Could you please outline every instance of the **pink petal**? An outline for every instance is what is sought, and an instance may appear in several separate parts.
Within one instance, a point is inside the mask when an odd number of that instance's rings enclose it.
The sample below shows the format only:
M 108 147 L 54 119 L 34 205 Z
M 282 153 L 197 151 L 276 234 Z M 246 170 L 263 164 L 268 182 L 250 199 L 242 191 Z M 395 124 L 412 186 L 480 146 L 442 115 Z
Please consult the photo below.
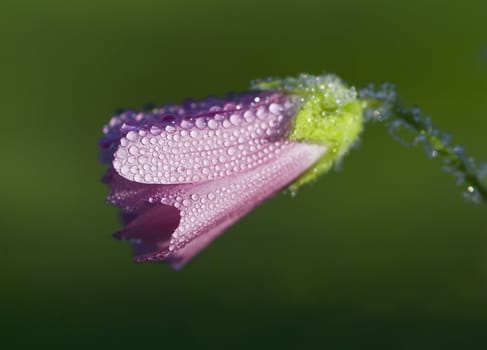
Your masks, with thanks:
M 138 261 L 157 259 L 164 256 L 174 268 L 179 268 L 183 265 L 227 228 L 267 199 L 288 185 L 321 157 L 327 149 L 323 146 L 299 143 L 289 143 L 268 162 L 247 173 L 213 182 L 197 185 L 180 194 L 183 206 L 179 205 L 177 201 L 172 203 L 181 208 L 181 223 L 173 234 L 173 245 L 169 249 L 169 255 L 157 253 L 139 257 Z M 202 198 L 208 199 L 202 204 Z M 193 199 L 190 203 L 187 198 Z
M 173 185 L 137 185 L 153 189 L 150 201 L 164 204 L 163 208 L 170 206 L 179 209 L 180 223 L 168 239 L 168 222 L 155 220 L 154 214 L 162 213 L 161 209 L 149 209 L 141 214 L 142 219 L 137 218 L 128 225 L 124 232 L 128 230 L 122 237 L 140 239 L 133 243 L 135 252 L 146 252 L 136 257 L 137 262 L 167 260 L 173 267 L 178 268 L 184 264 L 227 228 L 262 202 L 290 183 L 320 158 L 326 150 L 326 146 L 285 141 L 276 149 L 266 162 L 249 171 L 236 175 L 225 177 L 218 180 L 195 184 Z M 143 234 L 148 225 L 150 229 L 148 234 Z M 134 190 L 133 194 L 137 197 L 140 193 Z M 147 251 L 147 247 L 152 247 L 154 251 Z M 159 226 L 160 237 L 156 234 Z

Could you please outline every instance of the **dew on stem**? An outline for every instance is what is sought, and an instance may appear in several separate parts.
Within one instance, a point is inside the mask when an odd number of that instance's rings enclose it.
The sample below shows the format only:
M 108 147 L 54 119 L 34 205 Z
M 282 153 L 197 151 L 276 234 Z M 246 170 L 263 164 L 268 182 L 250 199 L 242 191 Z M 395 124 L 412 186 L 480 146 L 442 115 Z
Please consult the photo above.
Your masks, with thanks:
M 452 138 L 451 134 L 441 131 L 433 125 L 430 117 L 426 115 L 417 107 L 405 107 L 398 100 L 394 85 L 389 83 L 385 83 L 377 87 L 371 84 L 359 91 L 359 96 L 365 103 L 364 122 L 380 122 L 385 124 L 394 139 L 407 146 L 422 144 L 428 158 L 439 158 L 442 162 L 442 169 L 454 176 L 458 185 L 462 187 L 464 199 L 474 203 L 487 203 L 487 163 L 477 163 L 474 159 L 466 154 L 463 146 L 451 144 Z

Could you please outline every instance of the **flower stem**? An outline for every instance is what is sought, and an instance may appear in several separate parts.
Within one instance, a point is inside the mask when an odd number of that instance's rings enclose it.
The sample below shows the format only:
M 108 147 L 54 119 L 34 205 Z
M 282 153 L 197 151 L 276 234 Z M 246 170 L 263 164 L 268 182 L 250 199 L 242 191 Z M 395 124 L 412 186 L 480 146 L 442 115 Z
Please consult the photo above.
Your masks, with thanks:
M 450 144 L 451 136 L 433 126 L 429 117 L 424 115 L 419 108 L 407 108 L 397 101 L 394 85 L 384 84 L 378 88 L 372 85 L 360 91 L 359 95 L 366 106 L 364 121 L 378 121 L 387 125 L 392 135 L 401 143 L 414 145 L 422 143 L 428 156 L 432 158 L 440 158 L 443 162 L 443 169 L 453 174 L 457 178 L 457 183 L 465 188 L 464 196 L 466 200 L 487 204 L 487 164 L 478 165 L 473 158 L 465 155 L 463 147 Z M 405 129 L 413 137 L 412 141 L 406 141 L 404 137 L 398 134 Z

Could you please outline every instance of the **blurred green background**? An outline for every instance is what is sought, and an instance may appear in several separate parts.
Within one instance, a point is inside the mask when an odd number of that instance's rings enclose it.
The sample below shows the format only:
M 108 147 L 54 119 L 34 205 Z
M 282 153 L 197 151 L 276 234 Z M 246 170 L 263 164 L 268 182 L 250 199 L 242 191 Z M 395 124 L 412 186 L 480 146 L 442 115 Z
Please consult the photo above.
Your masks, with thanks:
M 74 348 L 161 348 L 175 344 L 178 348 L 223 345 L 229 348 L 310 347 L 314 345 L 330 349 L 378 349 L 484 348 L 487 344 L 487 207 L 464 204 L 451 176 L 439 170 L 439 162 L 427 160 L 421 149 L 407 149 L 392 141 L 382 126 L 368 126 L 361 147 L 346 157 L 342 171 L 329 173 L 294 197 L 279 194 L 238 223 L 178 273 L 163 264 L 133 264 L 128 244 L 111 239 L 111 233 L 120 227 L 116 208 L 105 204 L 107 189 L 99 180 L 105 169 L 97 160 L 97 143 L 103 126 L 117 107 L 139 107 L 146 102 L 180 102 L 183 98 L 246 90 L 251 78 L 330 70 L 356 86 L 387 80 L 396 83 L 403 101 L 420 105 L 442 129 L 453 131 L 456 139 L 478 158 L 487 158 L 485 97 L 487 90 L 487 2 L 468 0 L 457 2 L 421 0 L 247 1 L 4 1 L 0 5 L 0 59 L 2 131 L 0 153 L 2 161 L 0 271 L 0 343 L 21 347 L 58 346 Z M 204 339 L 205 335 L 223 336 L 218 339 Z

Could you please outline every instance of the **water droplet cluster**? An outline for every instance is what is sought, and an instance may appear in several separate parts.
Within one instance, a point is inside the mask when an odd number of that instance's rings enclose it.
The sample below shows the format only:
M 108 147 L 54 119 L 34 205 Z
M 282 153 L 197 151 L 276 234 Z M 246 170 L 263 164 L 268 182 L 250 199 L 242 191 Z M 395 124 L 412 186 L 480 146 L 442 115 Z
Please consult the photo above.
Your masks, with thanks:
M 118 147 L 120 138 L 125 135 L 131 130 L 148 129 L 151 125 L 160 124 L 181 124 L 181 127 L 188 129 L 195 125 L 186 120 L 196 115 L 210 115 L 214 113 L 211 109 L 219 109 L 227 112 L 234 109 L 239 110 L 264 104 L 268 101 L 274 98 L 279 98 L 277 94 L 272 94 L 268 92 L 262 92 L 260 93 L 252 93 L 237 95 L 230 95 L 224 98 L 209 97 L 200 101 L 196 101 L 188 99 L 179 105 L 167 104 L 159 107 L 152 104 L 147 104 L 142 111 L 130 110 L 125 110 L 117 111 L 107 124 L 103 128 L 103 136 L 99 142 L 101 150 L 100 157 L 102 161 L 108 164 L 113 160 L 113 154 Z M 198 124 L 201 126 L 201 119 Z
M 296 77 L 287 77 L 280 79 L 270 77 L 266 79 L 253 81 L 251 84 L 252 89 L 266 91 L 271 90 L 298 94 L 303 98 L 310 96 L 316 96 L 325 97 L 325 104 L 329 106 L 331 110 L 335 110 L 356 100 L 357 94 L 356 90 L 352 87 L 347 87 L 345 83 L 334 74 L 326 74 L 317 76 L 306 74 L 301 74 Z
M 268 161 L 280 152 L 299 104 L 295 97 L 278 94 L 260 93 L 218 104 L 214 101 L 194 102 L 186 106 L 173 106 L 163 112 L 156 118 L 154 112 L 142 118 L 135 127 L 126 121 L 120 127 L 126 133 L 119 139 L 119 146 L 114 155 L 113 167 L 122 176 L 131 181 L 149 184 L 165 184 L 192 183 L 211 180 L 250 170 Z
M 160 186 L 159 192 L 153 195 L 151 201 L 173 206 L 180 210 L 181 220 L 179 225 L 172 235 L 168 249 L 137 257 L 136 261 L 152 261 L 164 259 L 173 254 L 201 235 L 217 235 L 234 222 L 271 195 L 286 186 L 323 155 L 326 150 L 324 146 L 309 144 L 285 142 L 280 149 L 281 157 L 275 157 L 264 165 L 257 166 L 254 170 L 223 178 L 218 181 L 214 181 L 194 184 L 179 185 L 175 188 L 167 189 L 167 186 Z

